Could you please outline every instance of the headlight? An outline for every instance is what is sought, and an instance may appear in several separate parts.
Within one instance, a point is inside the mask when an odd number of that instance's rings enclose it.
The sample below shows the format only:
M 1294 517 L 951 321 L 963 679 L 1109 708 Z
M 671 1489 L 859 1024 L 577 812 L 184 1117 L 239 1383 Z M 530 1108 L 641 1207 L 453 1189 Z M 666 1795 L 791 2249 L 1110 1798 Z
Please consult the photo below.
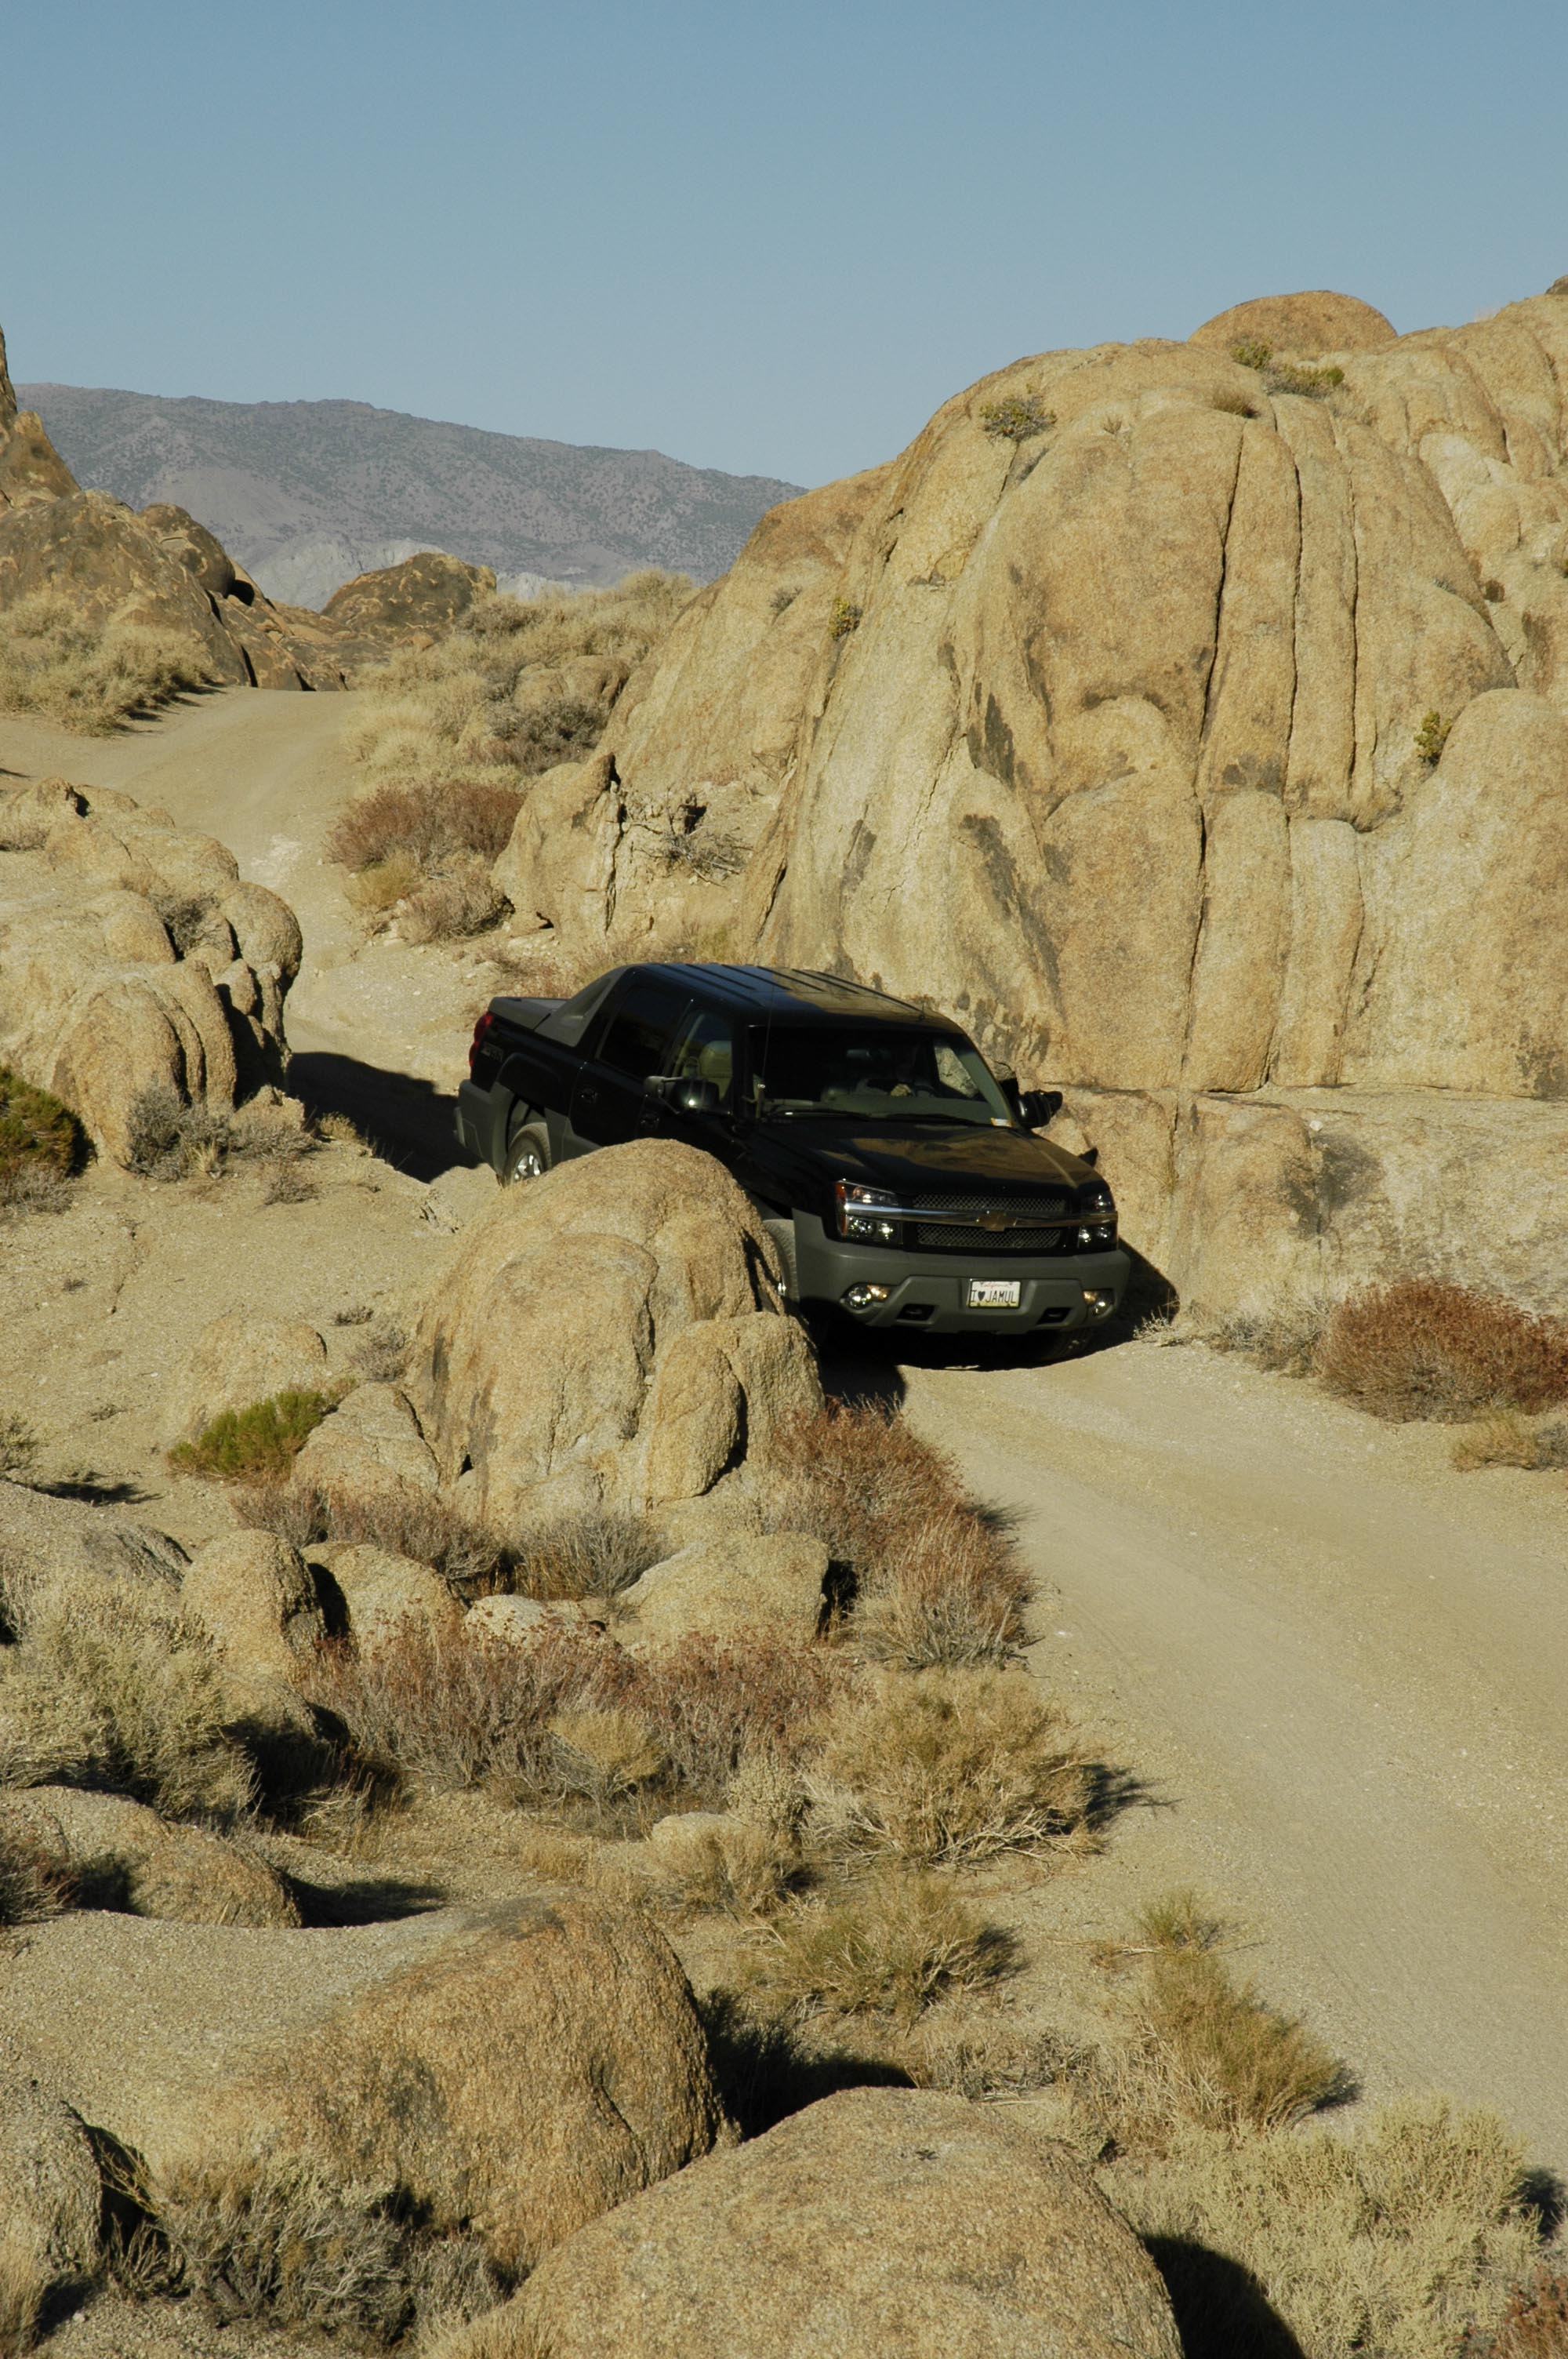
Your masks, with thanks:
M 838 1232 L 842 1237 L 853 1241 L 892 1245 L 898 1241 L 897 1223 L 887 1216 L 887 1209 L 896 1208 L 898 1200 L 892 1192 L 839 1180 L 835 1186 Z
M 1085 1191 L 1080 1200 L 1076 1244 L 1080 1249 L 1101 1249 L 1114 1246 L 1117 1241 L 1117 1214 L 1115 1203 L 1108 1188 L 1101 1185 Z

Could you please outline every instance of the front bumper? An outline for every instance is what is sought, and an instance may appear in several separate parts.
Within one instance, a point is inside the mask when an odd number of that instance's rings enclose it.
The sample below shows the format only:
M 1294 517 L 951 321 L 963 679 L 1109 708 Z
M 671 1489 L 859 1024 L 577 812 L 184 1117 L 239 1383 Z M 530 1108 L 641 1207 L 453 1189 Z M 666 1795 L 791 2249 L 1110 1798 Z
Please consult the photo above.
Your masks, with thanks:
M 819 1219 L 796 1212 L 795 1223 L 798 1290 L 802 1301 L 832 1306 L 860 1326 L 935 1333 L 1022 1333 L 1037 1327 L 1065 1332 L 1107 1322 L 1125 1295 L 1130 1273 L 1130 1256 L 1119 1247 L 1070 1256 L 912 1252 L 841 1241 L 828 1234 Z M 967 1297 L 970 1279 L 1018 1281 L 1021 1297 L 1017 1308 L 968 1308 Z M 851 1288 L 867 1284 L 888 1288 L 886 1299 L 860 1307 L 845 1303 Z

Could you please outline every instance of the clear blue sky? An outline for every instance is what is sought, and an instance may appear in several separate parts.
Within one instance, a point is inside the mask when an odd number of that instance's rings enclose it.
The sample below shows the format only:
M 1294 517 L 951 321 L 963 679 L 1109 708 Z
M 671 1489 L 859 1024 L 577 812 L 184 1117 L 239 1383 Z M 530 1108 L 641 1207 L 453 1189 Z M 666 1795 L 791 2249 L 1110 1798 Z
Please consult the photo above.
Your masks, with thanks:
M 1467 319 L 1568 273 L 1568 8 L 1563 0 L 1107 3 L 793 1 L 773 6 L 514 0 L 274 0 L 260 8 L 182 0 L 16 0 L 0 19 L 0 313 L 16 376 L 243 399 L 344 397 L 513 432 L 665 451 L 697 462 L 816 483 L 891 456 L 948 394 L 1023 353 L 1143 334 L 1179 335 L 1248 295 L 1328 285 L 1375 301 L 1402 328 Z

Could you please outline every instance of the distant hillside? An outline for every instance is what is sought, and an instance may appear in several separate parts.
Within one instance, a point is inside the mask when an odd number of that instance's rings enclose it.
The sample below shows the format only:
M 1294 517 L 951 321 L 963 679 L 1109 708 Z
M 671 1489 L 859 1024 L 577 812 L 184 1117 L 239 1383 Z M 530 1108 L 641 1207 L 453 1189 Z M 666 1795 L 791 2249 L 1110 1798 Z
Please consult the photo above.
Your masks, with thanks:
M 711 579 L 728 569 L 760 516 L 799 488 L 782 481 L 693 468 L 654 451 L 627 451 L 497 434 L 344 401 L 243 404 L 44 384 L 17 387 L 22 405 L 37 409 L 61 456 L 83 486 L 104 489 L 138 509 L 155 500 L 180 505 L 210 527 L 273 598 L 317 607 L 347 578 L 430 547 L 495 569 L 503 585 L 527 592 L 542 581 L 599 585 L 650 563 Z

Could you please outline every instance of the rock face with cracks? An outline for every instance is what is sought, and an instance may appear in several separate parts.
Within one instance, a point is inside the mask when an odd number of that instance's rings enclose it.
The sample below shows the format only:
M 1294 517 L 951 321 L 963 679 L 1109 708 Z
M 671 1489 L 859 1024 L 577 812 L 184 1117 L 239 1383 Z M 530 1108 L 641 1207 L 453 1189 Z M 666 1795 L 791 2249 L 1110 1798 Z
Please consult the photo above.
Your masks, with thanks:
M 0 1060 L 71 1106 L 101 1151 L 124 1164 L 135 1152 L 134 1104 L 139 1091 L 161 1083 L 179 1101 L 226 1113 L 243 1097 L 282 1078 L 284 1002 L 302 957 L 299 927 L 287 905 L 265 887 L 241 881 L 235 858 L 218 842 L 176 829 L 165 815 L 115 791 L 50 779 L 0 794 Z
M 803 1330 L 782 1311 L 773 1249 L 746 1198 L 716 1160 L 680 1144 L 647 1141 L 600 1151 L 502 1195 L 493 1211 L 471 1225 L 418 1331 L 408 1389 L 446 1484 L 479 1517 L 502 1528 L 599 1504 L 640 1508 L 700 1499 L 766 1447 L 781 1419 L 821 1406 L 814 1354 Z
M 1397 338 L 1371 308 L 1324 293 L 1239 306 L 1184 344 L 1147 342 L 1022 361 L 951 401 L 892 467 L 776 510 L 622 699 L 593 762 L 551 773 L 522 816 L 496 877 L 567 955 L 636 955 L 728 928 L 750 955 L 846 973 L 945 1007 L 1028 1079 L 1064 1087 L 1119 1196 L 1129 1241 L 1215 1308 L 1248 1299 L 1258 1282 L 1325 1290 L 1395 1268 L 1504 1288 L 1538 1308 L 1564 1300 L 1559 1213 L 1535 1180 L 1568 1146 L 1568 295 L 1554 291 L 1466 328 Z M 1442 1214 L 1436 1176 L 1479 1148 L 1495 1213 L 1465 1225 Z M 1288 353 L 1294 373 L 1243 365 L 1233 343 Z
M 282 2151 L 339 2183 L 401 2189 L 438 2229 L 470 2229 L 503 2269 L 522 2270 L 586 2222 L 707 2152 L 729 2133 L 690 1991 L 665 1941 L 638 1913 L 570 1893 L 480 1912 L 444 1911 L 374 1927 L 278 1934 L 76 1914 L 35 1929 L 23 1950 L 0 1960 L 0 2007 L 27 2065 L 92 2124 L 136 2151 L 155 2173 L 205 2154 Z
M 714 2157 L 595 2223 L 549 2256 L 509 2310 L 474 2331 L 473 2348 L 495 2359 L 547 2350 L 558 2359 L 729 2359 L 742 2352 L 783 2359 L 947 2358 L 958 2353 L 993 2359 L 1179 2359 L 1180 2346 L 1165 2290 L 1149 2256 L 1074 2158 L 1009 2109 L 915 2092 L 860 2089 L 820 2101 L 740 2150 Z

